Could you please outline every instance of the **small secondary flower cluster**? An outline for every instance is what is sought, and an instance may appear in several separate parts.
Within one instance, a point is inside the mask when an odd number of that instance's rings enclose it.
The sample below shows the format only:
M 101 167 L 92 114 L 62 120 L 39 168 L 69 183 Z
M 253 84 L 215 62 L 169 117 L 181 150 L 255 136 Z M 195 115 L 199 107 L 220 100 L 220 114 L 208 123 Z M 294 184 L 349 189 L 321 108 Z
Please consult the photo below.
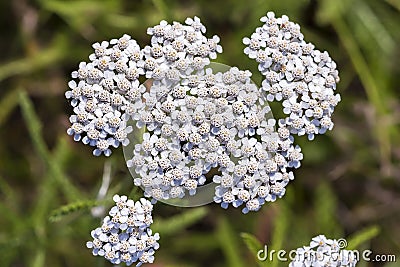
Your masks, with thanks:
M 341 249 L 348 243 L 343 239 L 338 240 L 332 239 L 327 239 L 324 235 L 320 235 L 313 238 L 312 239 L 309 246 L 305 246 L 296 250 L 296 255 L 293 261 L 289 265 L 289 267 L 303 267 L 310 266 L 323 267 L 327 266 L 334 267 L 355 267 L 358 260 L 358 255 L 353 251 Z
M 126 263 L 128 266 L 137 262 L 137 267 L 145 263 L 151 263 L 155 260 L 153 254 L 159 247 L 158 241 L 159 239 L 159 233 L 153 234 L 151 229 L 149 228 L 153 221 L 151 213 L 154 206 L 149 201 L 143 198 L 136 202 L 129 199 L 125 196 L 114 195 L 113 200 L 117 204 L 110 209 L 109 215 L 104 218 L 102 226 L 90 232 L 94 240 L 87 242 L 87 247 L 91 249 L 94 256 L 101 256 L 108 260 L 114 264 Z
M 335 63 L 326 51 L 322 52 L 316 49 L 312 43 L 307 43 L 303 40 L 304 36 L 300 31 L 299 25 L 289 21 L 288 17 L 284 15 L 277 19 L 272 11 L 260 19 L 265 25 L 257 28 L 250 38 L 244 38 L 243 43 L 247 46 L 244 51 L 249 57 L 256 60 L 259 64 L 258 68 L 265 78 L 262 83 L 261 90 L 265 92 L 268 101 L 283 101 L 283 112 L 289 116 L 279 121 L 279 126 L 288 128 L 291 134 L 302 135 L 307 135 L 309 140 L 313 140 L 315 134 L 322 134 L 333 127 L 331 116 L 340 99 L 340 95 L 334 92 L 339 78 Z

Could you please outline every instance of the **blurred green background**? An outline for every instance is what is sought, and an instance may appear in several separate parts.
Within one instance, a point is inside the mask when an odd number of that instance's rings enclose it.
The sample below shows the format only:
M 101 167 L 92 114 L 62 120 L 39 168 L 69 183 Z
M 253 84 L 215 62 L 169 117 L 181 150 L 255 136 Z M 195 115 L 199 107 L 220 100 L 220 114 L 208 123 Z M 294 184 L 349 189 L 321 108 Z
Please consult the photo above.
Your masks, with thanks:
M 260 23 L 258 19 L 271 9 L 279 16 L 285 14 L 301 25 L 306 40 L 315 44 L 321 50 L 327 50 L 338 65 L 341 81 L 337 87 L 343 98 L 333 117 L 335 128 L 327 136 L 318 136 L 313 143 L 298 137 L 305 156 L 303 167 L 295 172 L 296 180 L 289 185 L 286 196 L 275 203 L 266 205 L 257 213 L 244 215 L 238 210 L 223 210 L 215 204 L 193 209 L 177 208 L 160 203 L 154 211 L 155 229 L 161 233 L 161 247 L 156 256 L 155 266 L 228 266 L 232 267 L 253 266 L 288 266 L 287 262 L 259 262 L 254 255 L 266 243 L 270 249 L 294 249 L 308 244 L 313 235 L 324 234 L 330 238 L 348 238 L 350 248 L 371 249 L 374 254 L 392 254 L 397 256 L 397 263 L 360 262 L 357 266 L 400 266 L 400 127 L 400 106 L 399 95 L 400 73 L 400 0 L 286 0 L 218 1 L 156 0 L 150 1 L 106 0 L 102 1 L 86 0 L 63 1 L 59 0 L 14 0 L 0 2 L 1 33 L 0 38 L 0 201 L 0 266 L 60 267 L 65 266 L 111 266 L 101 258 L 92 257 L 90 250 L 85 248 L 85 242 L 90 239 L 90 230 L 100 225 L 100 219 L 92 216 L 90 209 L 101 185 L 103 175 L 112 179 L 107 199 L 116 193 L 139 197 L 140 190 L 132 190 L 132 180 L 124 163 L 121 148 L 108 159 L 91 157 L 91 149 L 73 141 L 66 133 L 70 108 L 64 97 L 71 71 L 75 70 L 79 62 L 87 60 L 93 42 L 120 37 L 124 33 L 130 34 L 143 46 L 150 42 L 145 30 L 163 20 L 183 22 L 187 16 L 199 16 L 207 28 L 207 36 L 219 35 L 225 52 L 218 57 L 218 62 L 251 70 L 257 83 L 261 80 L 256 64 L 243 54 L 242 38 L 251 34 Z

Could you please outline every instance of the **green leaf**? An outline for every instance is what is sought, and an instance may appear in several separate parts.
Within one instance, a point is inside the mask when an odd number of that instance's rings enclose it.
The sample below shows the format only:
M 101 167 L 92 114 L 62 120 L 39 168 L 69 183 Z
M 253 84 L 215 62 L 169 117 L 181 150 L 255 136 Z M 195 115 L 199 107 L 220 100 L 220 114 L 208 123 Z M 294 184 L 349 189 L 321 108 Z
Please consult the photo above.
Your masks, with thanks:
M 357 8 L 355 9 L 356 15 L 361 23 L 365 26 L 365 29 L 371 34 L 367 35 L 372 39 L 375 39 L 376 44 L 381 48 L 380 50 L 387 53 L 392 53 L 392 50 L 395 48 L 396 44 L 392 37 L 386 28 L 383 24 L 381 19 L 372 9 L 365 1 L 357 1 Z
M 400 1 L 398 0 L 386 0 L 386 2 L 393 6 L 395 8 L 399 10 L 400 12 Z
M 218 223 L 217 233 L 217 237 L 220 243 L 221 248 L 225 256 L 226 260 L 226 266 L 234 267 L 238 267 L 247 266 L 242 262 L 242 258 L 239 252 L 240 251 L 238 242 L 236 238 L 235 239 L 236 233 L 232 229 L 230 224 L 225 217 L 220 217 Z
M 152 0 L 152 1 L 154 5 L 157 9 L 160 14 L 165 18 L 168 19 L 170 17 L 170 13 L 168 5 L 162 0 Z
M 278 208 L 278 214 L 274 219 L 273 236 L 272 234 L 271 248 L 276 250 L 276 251 L 280 250 L 284 248 L 284 241 L 286 237 L 286 233 L 290 232 L 289 227 L 289 222 L 291 219 L 290 213 L 286 202 L 284 201 L 280 201 Z M 278 266 L 279 262 L 278 260 L 272 260 L 270 265 L 266 260 L 265 265 L 266 266 L 270 266 L 274 267 Z
M 27 57 L 11 61 L 1 65 L 0 68 L 0 81 L 12 76 L 17 75 L 21 75 L 40 70 L 50 65 L 60 61 L 60 60 L 67 55 L 64 53 L 66 40 L 63 36 L 59 35 L 55 39 L 50 47 L 36 53 L 30 57 Z
M 250 251 L 254 257 L 256 262 L 257 262 L 260 267 L 263 266 L 262 262 L 258 259 L 257 254 L 259 250 L 263 249 L 263 245 L 261 243 L 254 235 L 247 233 L 241 233 L 240 235 L 245 243 L 247 247 Z
M 0 124 L 1 126 L 4 122 L 8 117 L 8 116 L 15 107 L 17 106 L 18 102 L 18 90 L 12 90 L 6 94 L 0 103 L 1 108 L 0 111 Z
M 33 145 L 37 152 L 44 162 L 49 170 L 55 181 L 57 181 L 61 189 L 67 198 L 71 201 L 75 199 L 79 198 L 80 193 L 73 185 L 65 175 L 62 171 L 62 167 L 55 157 L 48 150 L 48 148 L 43 138 L 42 131 L 42 124 L 37 115 L 33 106 L 33 104 L 24 90 L 19 90 L 19 103 L 22 110 L 22 114 L 29 132 Z
M 46 253 L 43 247 L 39 247 L 36 249 L 36 253 L 32 261 L 31 262 L 31 266 L 34 267 L 40 267 L 45 266 L 45 263 Z
M 3 203 L 17 211 L 18 201 L 17 203 L 18 200 L 16 192 L 16 190 L 11 187 L 5 179 L 1 176 L 0 177 L 0 193 L 4 194 L 5 198 L 6 201 Z
M 85 0 L 75 1 L 43 0 L 41 1 L 44 9 L 51 12 L 56 14 L 62 18 L 68 24 L 73 28 L 79 30 L 92 23 L 98 18 L 102 16 L 105 17 L 109 13 L 118 13 L 117 11 L 120 4 L 120 1 L 108 0 L 107 1 L 103 0 L 100 4 L 95 1 Z
M 370 240 L 379 234 L 380 230 L 379 226 L 374 225 L 363 229 L 355 233 L 348 238 L 348 243 L 346 249 L 352 250 L 358 248 L 361 244 Z
M 362 48 L 354 37 L 355 33 L 350 24 L 345 19 L 348 11 L 355 7 L 347 8 L 347 6 L 355 2 L 353 1 L 332 1 L 324 0 L 319 11 L 319 17 L 324 18 L 330 22 L 338 35 L 339 39 L 343 45 L 364 88 L 370 103 L 371 103 L 376 111 L 376 115 L 374 133 L 379 144 L 381 162 L 384 163 L 390 161 L 392 146 L 390 133 L 393 132 L 397 134 L 397 131 L 393 130 L 393 125 L 385 125 L 385 121 L 384 117 L 390 113 L 389 107 L 386 103 L 388 102 L 389 94 L 384 85 L 382 80 L 376 77 L 376 72 L 371 66 L 362 52 Z
M 256 252 L 260 249 L 262 248 L 262 244 L 260 242 L 254 235 L 247 233 L 241 233 L 240 235 L 245 243 L 248 249 L 252 252 Z

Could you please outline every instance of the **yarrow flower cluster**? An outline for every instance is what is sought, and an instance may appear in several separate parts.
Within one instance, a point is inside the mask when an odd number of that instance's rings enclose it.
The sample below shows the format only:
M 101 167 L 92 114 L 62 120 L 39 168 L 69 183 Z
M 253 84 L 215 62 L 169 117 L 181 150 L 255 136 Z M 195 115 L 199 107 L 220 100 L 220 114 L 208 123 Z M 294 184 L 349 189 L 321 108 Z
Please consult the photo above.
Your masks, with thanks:
M 154 206 L 149 201 L 143 198 L 136 202 L 129 199 L 125 196 L 114 195 L 113 199 L 116 205 L 112 207 L 108 215 L 104 219 L 101 227 L 97 228 L 91 232 L 92 241 L 87 242 L 87 247 L 91 249 L 94 256 L 101 256 L 108 260 L 114 264 L 119 264 L 123 261 L 127 265 L 138 262 L 136 265 L 137 267 L 145 263 L 152 263 L 154 260 L 154 253 L 159 247 L 159 233 L 153 234 L 151 229 L 149 228 L 153 221 L 151 213 Z
M 333 127 L 331 116 L 340 99 L 340 95 L 334 92 L 339 78 L 335 63 L 326 51 L 322 52 L 316 49 L 312 43 L 305 42 L 299 25 L 289 21 L 288 17 L 284 15 L 277 19 L 272 11 L 260 19 L 265 25 L 258 27 L 252 35 L 243 39 L 243 43 L 247 46 L 244 50 L 245 54 L 259 63 L 258 68 L 265 78 L 262 83 L 261 89 L 266 95 L 267 101 L 282 101 L 283 112 L 289 116 L 279 120 L 279 128 L 287 128 L 291 134 L 302 135 L 307 135 L 309 140 L 313 140 L 316 134 L 322 134 Z
M 274 130 L 274 120 L 265 118 L 270 110 L 256 86 L 250 80 L 251 72 L 242 71 L 234 67 L 225 72 L 215 72 L 210 68 L 187 77 L 173 85 L 172 93 L 158 97 L 158 93 L 171 86 L 155 81 L 149 90 L 149 95 L 154 95 L 157 101 L 155 105 L 136 115 L 137 125 L 145 127 L 149 131 L 144 134 L 143 142 L 135 146 L 133 158 L 127 161 L 128 167 L 132 167 L 139 176 L 135 181 L 136 185 L 144 187 L 146 196 L 161 199 L 183 197 L 186 193 L 193 195 L 199 185 L 203 185 L 209 172 L 216 169 L 221 174 L 214 176 L 213 181 L 217 183 L 215 200 L 225 208 L 231 203 L 237 207 L 246 202 L 250 201 L 244 211 L 257 210 L 266 200 L 271 201 L 283 195 L 285 186 L 294 174 L 285 172 L 287 166 L 298 166 L 302 155 L 292 144 L 292 140 L 287 136 L 280 137 Z M 153 115 L 152 121 L 147 118 Z M 272 193 L 268 191 L 272 185 Z M 143 113 L 146 117 L 142 118 Z
M 142 98 L 145 88 L 139 86 L 139 76 L 157 80 L 166 79 L 172 81 L 181 79 L 180 73 L 189 73 L 194 70 L 198 70 L 210 63 L 209 59 L 216 59 L 216 53 L 222 52 L 218 36 L 208 39 L 203 35 L 205 28 L 197 17 L 193 19 L 188 18 L 185 26 L 177 22 L 170 26 L 164 21 L 153 28 L 149 28 L 148 33 L 153 36 L 151 46 L 146 46 L 143 50 L 129 35 L 125 34 L 120 38 L 93 44 L 94 53 L 89 56 L 91 63 L 81 62 L 78 70 L 72 72 L 72 80 L 68 83 L 70 90 L 64 94 L 70 101 L 74 114 L 70 116 L 71 127 L 67 130 L 68 134 L 73 136 L 75 141 L 81 141 L 85 144 L 95 147 L 93 154 L 97 156 L 103 154 L 107 156 L 111 154 L 111 147 L 117 148 L 121 143 L 124 147 L 129 144 L 128 134 L 133 130 L 131 126 L 127 126 L 127 122 L 131 115 L 136 114 L 143 108 Z M 150 105 L 155 99 L 151 96 L 146 100 L 146 105 Z
M 216 185 L 213 200 L 224 208 L 241 206 L 243 213 L 259 210 L 264 203 L 274 201 L 285 194 L 287 184 L 294 179 L 293 170 L 300 167 L 303 155 L 299 146 L 294 143 L 294 135 L 306 135 L 310 141 L 318 134 L 323 134 L 334 126 L 331 117 L 341 95 L 335 94 L 336 84 L 339 80 L 336 64 L 327 53 L 316 50 L 313 44 L 305 42 L 299 25 L 289 21 L 287 16 L 276 18 L 272 11 L 260 19 L 265 25 L 257 28 L 251 36 L 243 39 L 245 46 L 244 53 L 259 63 L 258 68 L 264 78 L 260 88 L 251 81 L 250 71 L 211 62 L 222 50 L 219 37 L 215 34 L 211 39 L 205 36 L 206 29 L 198 17 L 185 19 L 185 23 L 161 21 L 159 25 L 148 28 L 147 32 L 151 37 L 151 44 L 142 48 L 127 33 L 120 38 L 93 44 L 94 53 L 89 56 L 90 63 L 80 62 L 78 70 L 72 72 L 72 79 L 68 84 L 70 89 L 65 94 L 73 109 L 67 133 L 75 140 L 94 147 L 93 154 L 109 156 L 113 147 L 127 146 L 137 137 L 133 133 L 133 126 L 143 135 L 140 142 L 135 141 L 126 163 L 134 178 L 134 184 L 143 188 L 145 197 L 151 198 L 153 203 L 159 200 L 177 199 L 196 194 L 199 187 L 211 181 Z M 158 247 L 158 234 L 153 235 L 150 229 L 152 204 L 148 200 L 142 199 L 136 203 L 126 197 L 115 195 L 114 200 L 116 204 L 104 220 L 103 226 L 92 231 L 93 241 L 86 243 L 95 255 L 103 256 L 114 264 L 140 262 L 136 265 L 152 261 L 154 252 Z M 272 117 L 268 102 L 282 101 L 284 118 L 276 120 Z M 139 78 L 146 81 L 140 85 Z
M 305 246 L 296 250 L 296 254 L 294 259 L 289 265 L 289 267 L 309 267 L 307 266 L 323 267 L 327 266 L 332 267 L 354 267 L 358 261 L 358 254 L 353 251 L 343 249 L 347 242 L 343 239 L 337 240 L 333 239 L 327 239 L 324 235 L 320 235 L 313 238 L 310 243 L 309 246 Z
M 289 181 L 294 179 L 292 169 L 300 167 L 300 162 L 303 158 L 300 147 L 294 144 L 294 135 L 308 135 L 309 140 L 333 127 L 331 116 L 341 97 L 333 92 L 339 79 L 336 66 L 327 53 L 314 50 L 314 45 L 304 42 L 299 25 L 290 22 L 286 16 L 276 19 L 274 13 L 268 12 L 266 17 L 260 18 L 264 25 L 243 41 L 247 46 L 243 52 L 259 63 L 259 70 L 265 76 L 260 89 L 251 81 L 251 73 L 234 67 L 221 71 L 214 71 L 209 59 L 215 59 L 222 50 L 218 36 L 209 39 L 204 36 L 206 29 L 198 17 L 186 19 L 185 26 L 177 22 L 170 24 L 164 21 L 146 31 L 151 37 L 151 44 L 141 49 L 129 35 L 106 42 L 94 44 L 95 53 L 90 56 L 91 63 L 81 63 L 79 70 L 72 73 L 74 80 L 69 83 L 71 90 L 65 94 L 71 101 L 75 113 L 70 119 L 72 126 L 67 130 L 75 139 L 96 147 L 94 154 L 111 154 L 109 146 L 128 145 L 129 141 L 128 135 L 133 129 L 126 123 L 132 118 L 136 127 L 144 130 L 142 142 L 135 145 L 132 158 L 127 159 L 127 166 L 135 170 L 134 184 L 143 188 L 145 196 L 158 200 L 174 199 L 196 194 L 196 189 L 205 183 L 207 178 L 216 183 L 214 201 L 221 204 L 222 208 L 243 206 L 242 212 L 257 211 L 265 202 L 274 201 L 285 194 L 285 188 Z M 277 121 L 268 117 L 270 110 L 266 101 L 283 100 L 284 112 L 288 116 Z M 149 79 L 146 83 L 139 85 L 138 77 L 142 75 Z M 217 173 L 210 178 L 209 172 Z
M 93 153 L 96 157 L 102 154 L 109 156 L 111 153 L 110 146 L 117 148 L 120 144 L 125 145 L 129 144 L 128 134 L 133 130 L 131 126 L 127 126 L 124 114 L 128 109 L 132 112 L 138 108 L 140 102 L 135 101 L 142 95 L 139 91 L 139 76 L 144 74 L 143 63 L 143 53 L 136 41 L 126 34 L 118 39 L 113 39 L 109 42 L 105 41 L 93 44 L 94 53 L 89 56 L 91 63 L 81 62 L 77 71 L 72 72 L 72 80 L 68 83 L 70 90 L 65 93 L 66 98 L 70 99 L 70 103 L 73 108 L 74 114 L 70 116 L 71 127 L 67 131 L 68 134 L 73 136 L 75 141 L 81 141 L 85 144 L 95 147 Z

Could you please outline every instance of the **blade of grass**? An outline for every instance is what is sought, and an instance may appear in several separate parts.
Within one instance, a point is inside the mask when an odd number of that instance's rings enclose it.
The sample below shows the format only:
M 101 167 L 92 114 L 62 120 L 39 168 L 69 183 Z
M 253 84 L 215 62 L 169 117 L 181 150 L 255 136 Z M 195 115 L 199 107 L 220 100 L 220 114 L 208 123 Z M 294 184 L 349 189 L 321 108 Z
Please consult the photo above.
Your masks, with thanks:
M 4 194 L 5 198 L 5 203 L 6 203 L 12 208 L 15 210 L 17 210 L 18 205 L 18 201 L 17 196 L 15 189 L 12 188 L 3 177 L 0 176 L 0 192 Z
M 49 151 L 42 136 L 42 127 L 41 123 L 34 110 L 33 105 L 26 92 L 22 90 L 19 90 L 19 103 L 21 107 L 24 120 L 25 120 L 31 139 L 36 150 L 38 154 L 44 162 L 49 170 L 54 179 L 59 183 L 61 189 L 70 202 L 77 199 L 81 199 L 79 191 L 75 188 L 66 176 L 65 176 L 59 163 Z
M 153 4 L 157 9 L 162 16 L 167 19 L 171 16 L 169 16 L 170 14 L 169 9 L 165 2 L 162 0 L 152 0 Z
M 22 59 L 15 60 L 4 64 L 0 67 L 0 81 L 12 76 L 16 75 L 20 75 L 30 73 L 34 71 L 38 71 L 50 65 L 60 61 L 64 57 L 69 54 L 65 52 L 65 38 L 61 36 L 57 36 L 50 47 L 38 52 L 30 57 L 26 57 Z
M 399 10 L 400 12 L 400 1 L 398 0 L 384 0 L 395 8 Z
M 358 20 L 363 23 L 364 27 L 370 32 L 370 36 L 375 39 L 376 43 L 380 46 L 382 51 L 389 53 L 393 50 L 396 44 L 381 21 L 371 9 L 371 8 L 366 2 L 362 1 L 357 1 L 357 7 L 355 10 Z
M 239 267 L 246 266 L 242 261 L 240 253 L 239 243 L 237 239 L 235 238 L 236 234 L 232 229 L 226 218 L 227 217 L 220 217 L 218 222 L 218 226 L 216 230 L 216 235 L 219 241 L 221 249 L 225 256 L 226 262 L 226 266 L 235 267 Z
M 321 12 L 329 15 L 329 19 L 339 38 L 343 44 L 358 76 L 365 89 L 368 98 L 377 112 L 376 124 L 374 129 L 376 137 L 378 141 L 382 166 L 386 166 L 389 161 L 390 163 L 391 151 L 391 131 L 392 126 L 388 125 L 383 118 L 389 112 L 387 108 L 386 102 L 382 94 L 383 88 L 378 83 L 369 67 L 358 46 L 349 27 L 346 24 L 343 15 L 343 8 L 342 1 L 329 1 L 330 4 L 329 7 L 334 6 L 334 9 L 338 12 Z
M 353 35 L 348 27 L 342 19 L 338 18 L 333 20 L 332 23 L 341 40 L 345 47 L 354 67 L 357 72 L 362 83 L 363 84 L 369 99 L 373 104 L 377 111 L 381 114 L 387 113 L 386 105 L 382 105 L 384 102 L 380 94 L 379 90 L 379 86 L 374 79 L 374 77 L 359 49 L 357 44 L 353 37 Z
M 45 266 L 45 253 L 44 249 L 39 249 L 36 254 L 32 262 L 32 267 L 40 267 Z
M 70 154 L 71 153 L 70 146 L 67 140 L 68 137 L 64 135 L 63 136 L 58 138 L 56 146 L 52 154 L 52 156 L 55 162 L 59 162 L 58 163 L 61 167 L 66 161 Z
M 358 248 L 361 244 L 370 240 L 379 234 L 380 230 L 379 226 L 374 225 L 369 227 L 368 227 L 361 230 L 355 233 L 348 238 L 348 241 L 346 249 L 352 250 Z
M 21 223 L 20 218 L 16 210 L 15 210 L 8 206 L 6 202 L 5 203 L 1 203 L 0 201 L 0 214 L 2 214 L 2 216 L 0 222 L 5 222 L 9 224 L 7 225 L 12 225 L 13 227 L 13 229 L 18 228 Z M 2 240 L 2 238 L 0 238 L 0 243 Z
M 284 248 L 284 241 L 286 237 L 286 234 L 289 230 L 289 221 L 291 221 L 289 210 L 287 205 L 285 201 L 281 201 L 277 207 L 278 209 L 278 213 L 276 217 L 274 219 L 274 224 L 272 237 L 271 244 L 271 248 L 275 250 L 276 251 L 278 251 Z M 268 266 L 277 267 L 279 263 L 279 261 L 274 259 L 273 261 L 271 258 L 271 264 L 269 264 L 268 261 L 264 261 L 264 266 Z
M 0 124 L 1 126 L 8 117 L 12 110 L 17 106 L 18 102 L 18 91 L 16 90 L 11 90 L 11 91 L 7 93 L 0 103 L 1 108 L 0 111 Z
M 114 27 L 119 28 L 131 30 L 134 28 L 138 27 L 138 25 L 142 23 L 138 17 L 135 17 L 118 14 L 107 14 L 109 15 L 105 18 L 110 25 Z
M 90 1 L 82 0 L 78 1 L 40 0 L 43 9 L 50 12 L 55 14 L 63 19 L 70 27 L 75 29 L 80 32 L 85 36 L 85 31 L 87 31 L 89 27 L 91 27 L 94 20 L 99 17 L 103 17 L 106 18 L 108 14 L 118 13 L 120 2 L 112 0 L 102 1 L 100 5 L 94 1 Z
M 257 255 L 259 250 L 263 249 L 263 245 L 260 242 L 254 235 L 247 233 L 241 233 L 240 237 L 241 236 L 247 247 L 251 253 L 254 257 L 255 261 L 256 261 L 258 266 L 261 267 L 263 266 L 262 262 L 259 260 Z
M 36 267 L 43 266 L 46 257 L 45 252 L 45 245 L 48 239 L 47 226 L 47 219 L 51 203 L 53 203 L 55 199 L 56 195 L 55 186 L 55 181 L 49 173 L 44 177 L 44 179 L 39 185 L 37 194 L 38 196 L 34 206 L 34 208 L 30 217 L 31 222 L 34 232 L 34 238 L 29 241 L 32 241 L 26 245 L 29 247 L 33 254 L 33 260 L 27 262 L 27 266 Z

